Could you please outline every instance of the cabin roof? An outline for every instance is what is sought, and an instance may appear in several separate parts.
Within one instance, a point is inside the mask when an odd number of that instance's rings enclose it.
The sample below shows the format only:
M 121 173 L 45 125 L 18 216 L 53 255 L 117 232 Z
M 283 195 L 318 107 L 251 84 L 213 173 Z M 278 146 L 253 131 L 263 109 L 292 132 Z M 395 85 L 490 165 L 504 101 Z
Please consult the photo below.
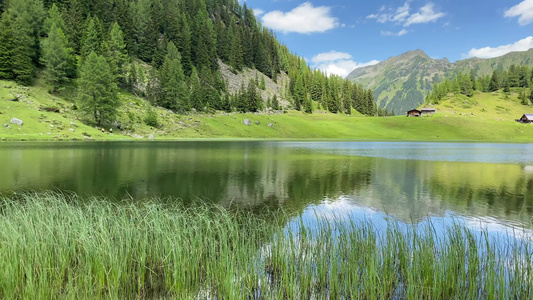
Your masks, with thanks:
M 434 108 L 421 108 L 421 111 L 436 111 L 436 109 Z
M 533 114 L 524 114 L 523 118 L 525 115 L 526 119 L 533 121 Z

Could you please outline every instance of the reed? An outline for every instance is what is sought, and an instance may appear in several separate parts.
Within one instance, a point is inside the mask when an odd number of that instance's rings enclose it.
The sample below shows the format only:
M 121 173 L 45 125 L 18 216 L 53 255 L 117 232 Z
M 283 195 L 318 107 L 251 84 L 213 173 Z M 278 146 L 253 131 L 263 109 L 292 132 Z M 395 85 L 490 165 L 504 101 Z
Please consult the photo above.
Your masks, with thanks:
M 449 227 L 445 236 L 437 236 L 430 223 L 422 230 L 391 221 L 385 230 L 378 230 L 368 222 L 339 217 L 317 217 L 317 225 L 310 226 L 302 219 L 292 219 L 291 226 L 286 226 L 289 217 L 284 211 L 266 212 L 260 215 L 241 209 L 225 209 L 213 205 L 201 204 L 186 207 L 157 199 L 146 202 L 114 202 L 98 198 L 83 200 L 74 195 L 49 193 L 0 198 L 0 259 L 2 263 L 0 275 L 0 299 L 99 298 L 149 298 L 164 297 L 184 299 L 312 299 L 532 299 L 532 250 L 530 241 L 492 240 L 485 231 L 480 237 L 460 225 Z

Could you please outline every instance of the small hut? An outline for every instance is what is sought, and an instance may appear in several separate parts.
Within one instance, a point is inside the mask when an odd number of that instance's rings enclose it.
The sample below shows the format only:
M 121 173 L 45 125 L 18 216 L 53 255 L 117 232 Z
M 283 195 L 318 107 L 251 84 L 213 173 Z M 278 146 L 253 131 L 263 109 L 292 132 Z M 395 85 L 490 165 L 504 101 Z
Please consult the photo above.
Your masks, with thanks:
M 431 115 L 436 113 L 436 109 L 432 108 L 423 108 L 419 111 L 421 111 L 421 115 Z
M 519 121 L 522 123 L 533 123 L 533 114 L 524 114 L 520 119 Z
M 421 115 L 421 111 L 416 109 L 413 109 L 407 112 L 407 117 L 420 117 Z

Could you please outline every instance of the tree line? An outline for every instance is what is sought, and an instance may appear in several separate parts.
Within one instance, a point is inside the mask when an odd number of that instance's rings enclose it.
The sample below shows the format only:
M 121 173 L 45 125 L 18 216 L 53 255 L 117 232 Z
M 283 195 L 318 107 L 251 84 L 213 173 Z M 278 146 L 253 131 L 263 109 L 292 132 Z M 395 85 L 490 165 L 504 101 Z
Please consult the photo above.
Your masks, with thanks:
M 475 70 L 471 69 L 470 73 L 461 73 L 457 75 L 452 79 L 447 79 L 440 83 L 436 83 L 426 98 L 426 102 L 437 104 L 450 93 L 457 94 L 461 94 L 470 97 L 472 97 L 476 91 L 483 92 L 494 92 L 502 89 L 504 93 L 509 93 L 511 88 L 521 88 L 519 94 L 519 98 L 523 104 L 528 104 L 533 101 L 533 71 L 527 65 L 517 66 L 513 64 L 507 70 L 499 69 L 493 71 L 492 75 L 477 76 Z
M 352 108 L 364 114 L 371 115 L 380 113 L 374 104 L 372 92 L 337 76 L 328 76 L 319 70 L 311 70 L 303 59 L 294 54 L 277 40 L 273 32 L 264 27 L 256 19 L 252 9 L 233 0 L 4 0 L 0 4 L 0 78 L 31 85 L 41 69 L 54 94 L 73 82 L 78 84 L 77 98 L 81 108 L 98 124 L 112 120 L 120 103 L 117 94 L 119 87 L 145 97 L 155 106 L 160 106 L 183 114 L 191 111 L 204 112 L 214 110 L 252 112 L 267 108 L 281 109 L 279 100 L 269 99 L 265 103 L 258 93 L 261 83 L 255 81 L 243 86 L 239 92 L 230 95 L 220 72 L 219 61 L 226 63 L 235 74 L 246 68 L 256 69 L 276 82 L 280 74 L 285 73 L 289 79 L 284 97 L 291 108 L 309 113 L 320 108 L 335 113 L 351 113 Z

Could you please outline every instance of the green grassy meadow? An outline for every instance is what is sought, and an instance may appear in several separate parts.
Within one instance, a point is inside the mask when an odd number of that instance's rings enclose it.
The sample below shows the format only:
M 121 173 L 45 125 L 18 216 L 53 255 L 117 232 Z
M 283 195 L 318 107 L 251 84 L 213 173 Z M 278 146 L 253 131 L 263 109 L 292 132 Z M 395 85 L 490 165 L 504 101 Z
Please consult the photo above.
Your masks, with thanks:
M 270 211 L 257 215 L 242 209 L 233 209 L 204 204 L 185 207 L 175 202 L 156 199 L 140 202 L 114 202 L 102 198 L 80 199 L 76 195 L 48 194 L 30 194 L 0 198 L 0 260 L 2 264 L 0 275 L 0 299 L 135 299 L 140 298 L 209 299 L 530 299 L 533 295 L 532 249 L 527 240 L 517 242 L 506 238 L 493 240 L 484 232 L 476 235 L 469 229 L 456 225 L 448 227 L 444 236 L 435 236 L 433 224 L 403 227 L 394 221 L 389 222 L 387 228 L 378 230 L 368 222 L 332 215 L 328 217 L 317 215 L 317 224 L 309 225 L 301 218 L 293 218 L 285 211 Z M 290 219 L 292 223 L 289 230 L 285 225 Z
M 513 122 L 526 112 L 533 112 L 532 108 L 519 104 L 516 92 L 506 96 L 502 93 L 486 94 L 477 94 L 472 98 L 460 97 L 452 97 L 436 106 L 438 113 L 432 117 L 408 118 L 404 116 L 386 117 L 367 117 L 356 114 L 352 115 L 335 114 L 320 112 L 309 114 L 293 111 L 276 114 L 245 114 L 229 113 L 179 115 L 161 108 L 154 108 L 158 116 L 159 127 L 146 126 L 144 120 L 150 104 L 143 99 L 122 91 L 119 95 L 122 103 L 115 124 L 105 125 L 105 133 L 91 124 L 75 106 L 75 89 L 70 86 L 56 95 L 49 94 L 45 83 L 39 81 L 32 87 L 23 87 L 9 81 L 0 81 L 0 140 L 120 140 L 145 139 L 152 135 L 156 139 L 170 140 L 175 139 L 219 138 L 224 139 L 340 139 L 373 140 L 480 141 L 533 142 L 533 126 Z M 23 126 L 9 124 L 12 117 L 25 121 Z M 244 119 L 251 119 L 252 125 L 247 127 L 243 123 Z M 11 101 L 17 94 L 22 96 L 19 102 Z M 113 134 L 109 134 L 109 128 L 113 128 Z M 52 108 L 58 112 L 46 111 Z

